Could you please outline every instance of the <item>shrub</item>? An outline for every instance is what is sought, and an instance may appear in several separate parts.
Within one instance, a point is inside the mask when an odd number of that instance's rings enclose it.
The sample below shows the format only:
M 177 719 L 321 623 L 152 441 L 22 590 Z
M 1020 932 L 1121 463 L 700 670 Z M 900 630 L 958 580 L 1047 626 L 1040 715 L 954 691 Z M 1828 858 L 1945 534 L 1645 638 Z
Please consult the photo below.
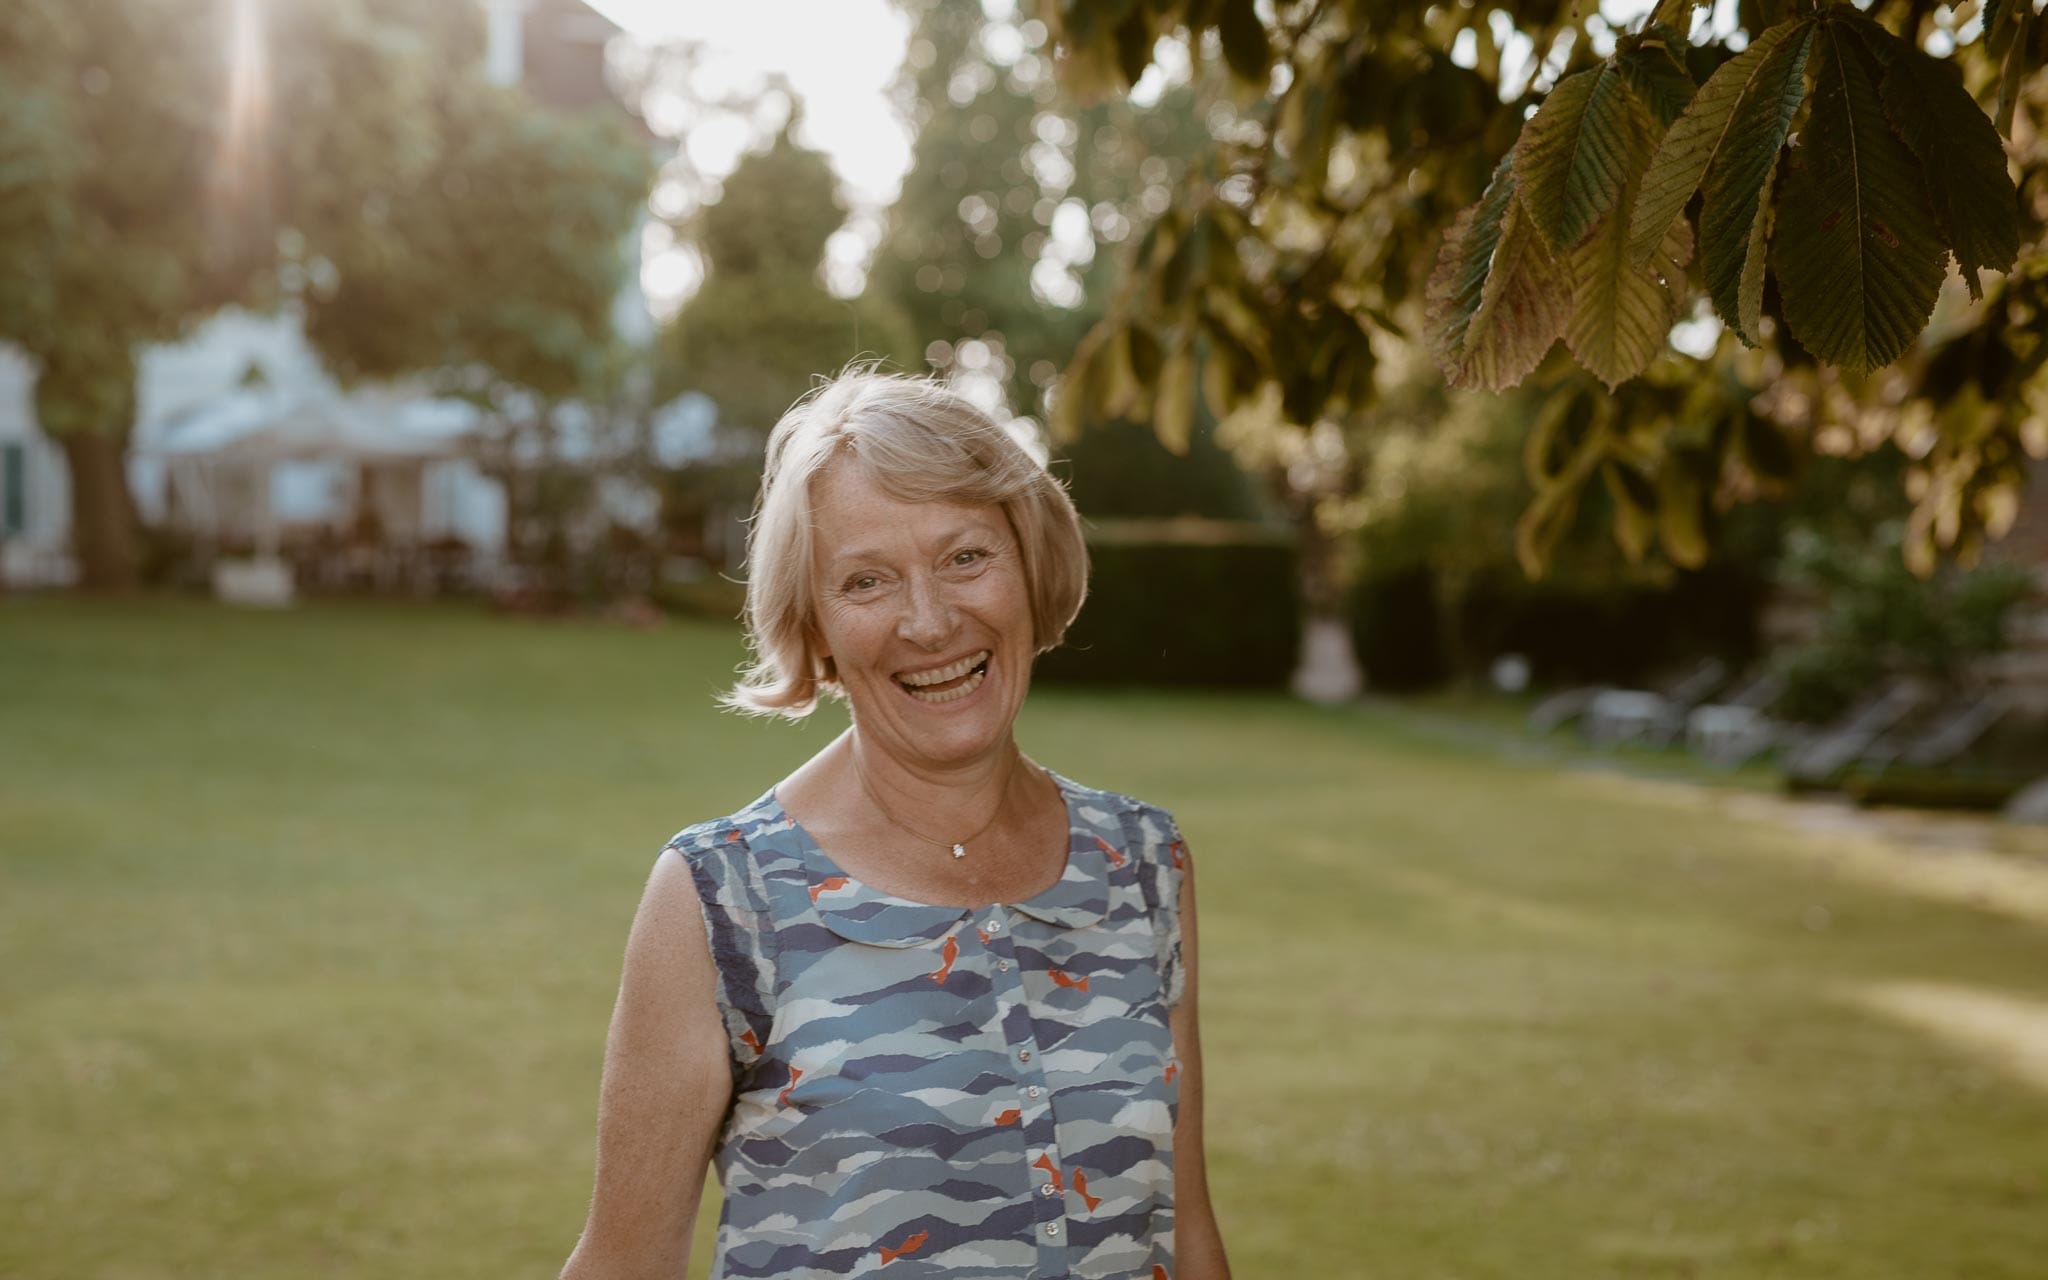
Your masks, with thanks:
M 1788 686 L 1782 715 L 1809 722 L 1824 721 L 1840 714 L 1854 699 L 1886 678 L 1913 675 L 1954 691 L 1972 682 L 1983 659 L 2006 648 L 2008 620 L 2030 592 L 2031 575 L 2019 566 L 1950 567 L 1925 580 L 1908 570 L 1901 552 L 1902 530 L 1891 522 L 1873 538 L 1859 543 L 1798 529 L 1787 541 L 1785 581 L 1810 592 L 1822 603 L 1818 634 L 1812 644 L 1780 654 L 1777 665 Z
M 1777 717 L 1799 723 L 1822 724 L 1835 720 L 1878 684 L 1885 671 L 1874 652 L 1853 643 L 1830 642 L 1805 645 L 1779 655 L 1772 664 L 1784 687 L 1772 710 Z

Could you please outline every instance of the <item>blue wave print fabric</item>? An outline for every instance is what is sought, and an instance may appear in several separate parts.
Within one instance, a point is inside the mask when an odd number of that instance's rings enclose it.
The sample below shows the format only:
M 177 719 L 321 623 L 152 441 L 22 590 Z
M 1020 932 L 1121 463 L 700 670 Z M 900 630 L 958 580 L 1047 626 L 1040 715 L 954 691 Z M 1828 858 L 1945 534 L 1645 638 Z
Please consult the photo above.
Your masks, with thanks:
M 734 1098 L 715 1158 L 724 1196 L 713 1279 L 815 1280 L 873 1275 L 889 1280 L 1013 1280 L 1036 1277 L 1171 1279 L 1174 1219 L 1172 1134 L 1180 1096 L 1167 1013 L 1182 995 L 1178 894 L 1186 850 L 1170 814 L 1124 796 L 1088 789 L 1054 775 L 1067 804 L 1071 842 L 1064 876 L 1032 900 L 973 909 L 920 904 L 873 890 L 842 872 L 768 794 L 733 816 L 684 829 L 665 847 L 687 861 L 704 906 L 734 1070 Z

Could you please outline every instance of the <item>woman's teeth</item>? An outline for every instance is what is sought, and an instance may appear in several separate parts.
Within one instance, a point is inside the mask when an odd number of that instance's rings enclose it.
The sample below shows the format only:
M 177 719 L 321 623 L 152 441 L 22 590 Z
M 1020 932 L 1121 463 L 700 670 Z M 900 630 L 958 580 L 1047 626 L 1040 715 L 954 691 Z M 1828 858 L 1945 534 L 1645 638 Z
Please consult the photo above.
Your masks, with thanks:
M 914 689 L 909 690 L 911 697 L 929 703 L 941 703 L 953 701 L 971 694 L 985 678 L 985 672 L 975 671 L 962 683 L 956 686 L 937 691 Z
M 911 696 L 929 703 L 949 702 L 971 694 L 986 677 L 984 666 L 991 657 L 991 651 L 982 651 L 942 668 L 898 677 L 899 682 Z

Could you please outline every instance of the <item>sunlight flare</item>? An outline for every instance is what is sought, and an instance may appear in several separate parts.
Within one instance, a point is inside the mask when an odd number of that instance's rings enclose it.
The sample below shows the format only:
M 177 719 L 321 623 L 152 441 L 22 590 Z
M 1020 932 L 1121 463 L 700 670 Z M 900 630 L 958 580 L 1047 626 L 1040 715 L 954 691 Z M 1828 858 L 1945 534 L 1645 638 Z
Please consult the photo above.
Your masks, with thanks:
M 271 102 L 267 44 L 263 33 L 262 0 L 229 0 L 226 36 L 227 72 L 224 121 L 210 184 L 216 218 L 231 226 L 251 214 L 262 193 L 264 135 L 269 124 Z

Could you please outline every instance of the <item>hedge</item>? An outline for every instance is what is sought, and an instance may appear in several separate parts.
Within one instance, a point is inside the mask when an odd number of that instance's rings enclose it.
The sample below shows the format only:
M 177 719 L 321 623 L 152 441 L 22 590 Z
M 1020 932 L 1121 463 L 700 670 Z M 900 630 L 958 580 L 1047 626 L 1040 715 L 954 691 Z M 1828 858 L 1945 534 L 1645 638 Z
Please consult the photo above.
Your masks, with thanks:
M 1538 684 L 1641 682 L 1670 665 L 1711 654 L 1739 666 L 1752 660 L 1758 649 L 1756 629 L 1765 591 L 1763 582 L 1738 570 L 1715 566 L 1701 571 L 1676 573 L 1668 585 L 1620 584 L 1604 587 L 1526 581 L 1507 573 L 1470 582 L 1454 598 L 1444 600 L 1445 584 L 1425 569 L 1365 579 L 1353 591 L 1351 609 L 1354 638 L 1370 687 L 1397 690 L 1424 687 L 1461 673 L 1480 675 L 1499 654 L 1520 653 L 1530 661 Z
M 1040 657 L 1036 674 L 1045 681 L 1061 683 L 1276 688 L 1285 684 L 1296 662 L 1300 640 L 1296 552 L 1284 535 L 1253 523 L 1186 519 L 1102 521 L 1090 530 L 1091 582 L 1088 599 L 1061 647 Z
M 1350 620 L 1356 653 L 1370 688 L 1383 692 L 1409 692 L 1439 684 L 1453 675 L 1454 659 L 1442 630 L 1435 574 L 1420 567 L 1360 581 L 1352 591 Z

